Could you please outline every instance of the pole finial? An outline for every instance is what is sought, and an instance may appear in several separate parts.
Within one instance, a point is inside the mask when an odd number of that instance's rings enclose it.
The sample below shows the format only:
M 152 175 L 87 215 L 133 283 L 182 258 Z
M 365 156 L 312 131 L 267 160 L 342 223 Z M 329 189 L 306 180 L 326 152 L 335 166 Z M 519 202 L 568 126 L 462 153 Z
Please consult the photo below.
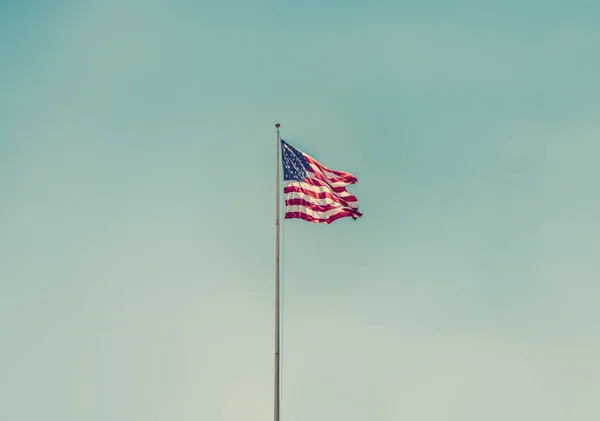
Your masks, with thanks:
M 280 124 L 278 123 L 276 123 L 275 126 L 278 130 L 280 128 Z

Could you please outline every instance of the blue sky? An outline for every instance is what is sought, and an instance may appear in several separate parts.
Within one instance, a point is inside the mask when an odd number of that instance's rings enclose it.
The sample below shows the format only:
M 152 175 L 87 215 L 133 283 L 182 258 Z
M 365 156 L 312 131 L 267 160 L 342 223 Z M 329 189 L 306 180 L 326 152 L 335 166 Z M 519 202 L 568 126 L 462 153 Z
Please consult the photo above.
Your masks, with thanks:
M 328 166 L 355 174 L 360 182 L 349 189 L 359 198 L 364 215 L 359 221 L 341 220 L 327 227 L 286 220 L 283 235 L 284 322 L 283 417 L 285 421 L 344 419 L 348 421 L 445 420 L 597 420 L 600 416 L 599 262 L 599 194 L 600 113 L 598 5 L 594 2 L 322 2 L 61 1 L 0 3 L 0 333 L 0 420 L 20 421 L 263 420 L 272 417 L 274 122 L 282 123 L 282 137 Z

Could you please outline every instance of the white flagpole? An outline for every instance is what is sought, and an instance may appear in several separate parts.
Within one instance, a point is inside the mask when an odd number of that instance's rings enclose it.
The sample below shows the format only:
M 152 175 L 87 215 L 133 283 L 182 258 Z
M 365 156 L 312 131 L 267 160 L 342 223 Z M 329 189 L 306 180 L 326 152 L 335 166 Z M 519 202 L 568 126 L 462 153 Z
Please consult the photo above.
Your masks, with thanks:
M 279 172 L 280 164 L 280 138 L 279 129 L 280 125 L 279 122 L 275 125 L 277 129 L 276 156 L 276 215 L 275 224 L 276 228 L 275 245 L 275 284 L 274 288 L 275 292 L 275 339 L 274 362 L 274 421 L 280 421 L 280 307 L 280 290 L 279 279 L 280 273 L 279 264 L 280 238 L 280 176 Z

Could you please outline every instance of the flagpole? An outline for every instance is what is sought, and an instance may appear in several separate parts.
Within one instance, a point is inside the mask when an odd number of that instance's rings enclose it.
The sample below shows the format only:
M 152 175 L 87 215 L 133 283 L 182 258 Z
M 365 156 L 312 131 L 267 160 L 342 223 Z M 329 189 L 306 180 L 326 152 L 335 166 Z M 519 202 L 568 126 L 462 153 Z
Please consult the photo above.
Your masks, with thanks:
M 275 226 L 276 230 L 275 241 L 275 283 L 274 287 L 275 293 L 275 335 L 274 366 L 274 421 L 280 421 L 280 307 L 280 291 L 279 278 L 280 274 L 279 263 L 280 239 L 280 176 L 279 172 L 280 160 L 280 135 L 279 131 L 280 125 L 278 122 L 275 126 L 277 130 L 276 143 L 276 211 Z

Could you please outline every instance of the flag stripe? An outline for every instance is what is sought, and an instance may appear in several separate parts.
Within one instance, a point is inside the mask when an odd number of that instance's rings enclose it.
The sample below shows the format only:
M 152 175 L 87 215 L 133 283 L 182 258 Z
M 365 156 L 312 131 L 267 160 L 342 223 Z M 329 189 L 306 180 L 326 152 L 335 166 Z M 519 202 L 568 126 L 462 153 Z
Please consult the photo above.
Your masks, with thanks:
M 308 170 L 309 176 L 303 181 L 306 183 L 319 187 L 319 186 L 326 187 L 332 191 L 336 193 L 347 193 L 345 186 L 333 186 L 317 178 L 319 177 L 314 174 L 315 173 L 310 173 Z
M 341 211 L 335 214 L 325 217 L 314 216 L 311 214 L 300 212 L 286 211 L 285 219 L 292 219 L 296 218 L 298 219 L 302 219 L 309 222 L 316 223 L 322 223 L 329 224 L 341 218 L 348 217 L 353 217 L 352 213 L 345 211 Z
M 316 167 L 311 165 L 308 171 L 312 177 L 323 182 L 324 183 L 332 187 L 341 187 L 343 188 L 348 185 L 353 183 L 344 181 L 339 178 L 332 179 L 322 172 Z
M 302 206 L 307 208 L 314 212 L 320 212 L 318 213 L 328 212 L 334 210 L 342 210 L 351 212 L 357 215 L 359 214 L 358 210 L 342 206 L 338 204 L 324 203 L 326 204 L 320 204 L 305 200 L 301 198 L 293 198 L 285 200 L 286 207 Z
M 356 209 L 358 208 L 358 202 L 347 202 L 341 199 L 329 197 L 316 198 L 313 194 L 306 194 L 302 192 L 293 191 L 286 194 L 285 197 L 287 199 L 300 199 L 321 205 L 328 205 L 326 204 L 334 205 L 340 207 L 346 207 Z
M 307 154 L 303 154 L 309 163 L 315 166 L 323 172 L 333 174 L 329 177 L 336 177 L 334 176 L 343 177 L 347 177 L 354 180 L 353 182 L 357 182 L 357 179 L 351 174 L 347 172 L 329 169 L 318 162 L 313 158 Z
M 284 184 L 284 193 L 295 191 L 303 192 L 312 196 L 318 198 L 328 197 L 337 198 L 350 202 L 356 202 L 359 200 L 357 198 L 346 191 L 343 194 L 335 192 L 328 186 L 316 186 L 304 182 L 290 181 L 285 181 Z
M 317 166 L 313 164 L 309 164 L 309 171 L 310 171 L 316 174 L 323 174 L 324 180 L 330 184 L 342 185 L 344 186 L 355 183 L 357 181 L 355 177 L 350 174 L 338 175 L 331 173 L 323 171 Z

